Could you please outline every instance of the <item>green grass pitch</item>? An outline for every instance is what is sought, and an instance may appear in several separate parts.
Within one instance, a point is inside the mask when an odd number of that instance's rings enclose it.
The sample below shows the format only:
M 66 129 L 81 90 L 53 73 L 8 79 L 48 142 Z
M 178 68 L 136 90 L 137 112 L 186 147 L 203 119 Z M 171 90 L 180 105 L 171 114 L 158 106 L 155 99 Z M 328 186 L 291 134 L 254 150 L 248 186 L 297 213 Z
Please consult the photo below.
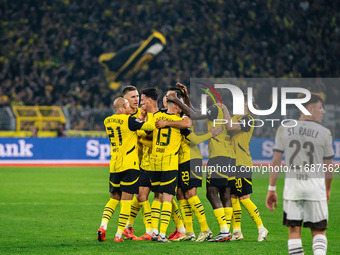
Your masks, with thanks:
M 261 243 L 257 243 L 257 230 L 246 210 L 242 207 L 242 230 L 245 239 L 239 242 L 213 243 L 176 242 L 161 244 L 154 242 L 136 242 L 128 240 L 123 243 L 114 243 L 113 240 L 117 227 L 119 211 L 119 206 L 109 224 L 106 242 L 99 243 L 96 239 L 96 232 L 100 224 L 103 209 L 109 198 L 108 187 L 108 167 L 58 167 L 42 168 L 24 167 L 20 168 L 10 167 L 0 167 L 0 254 L 110 254 L 114 253 L 125 254 L 254 254 L 287 254 L 287 247 L 288 229 L 282 225 L 282 195 L 283 179 L 279 179 L 278 186 L 279 206 L 274 212 L 270 212 L 265 206 L 268 182 L 267 178 L 254 178 L 252 200 L 258 207 L 265 226 L 269 231 L 268 239 Z M 331 200 L 329 204 L 329 228 L 327 232 L 328 240 L 328 254 L 340 254 L 339 234 L 340 230 L 340 179 L 334 178 L 332 187 Z M 209 226 L 215 235 L 220 231 L 211 207 L 205 196 L 205 188 L 201 187 L 198 194 L 204 205 Z M 312 239 L 309 229 L 303 229 L 302 237 L 305 254 L 312 254 Z M 134 224 L 137 236 L 144 234 L 145 230 L 140 213 Z M 199 231 L 199 224 L 195 218 L 194 229 L 197 237 Z M 174 229 L 174 225 L 171 221 L 168 230 L 169 235 Z

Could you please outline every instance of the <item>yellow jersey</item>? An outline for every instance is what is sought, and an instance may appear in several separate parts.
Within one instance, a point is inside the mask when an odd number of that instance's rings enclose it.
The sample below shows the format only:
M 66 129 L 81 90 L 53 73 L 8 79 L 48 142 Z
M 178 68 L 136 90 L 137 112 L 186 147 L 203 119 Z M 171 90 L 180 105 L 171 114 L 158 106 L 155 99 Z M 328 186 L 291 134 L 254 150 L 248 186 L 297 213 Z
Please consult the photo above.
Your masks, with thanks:
M 140 166 L 140 168 L 144 170 L 149 171 L 151 170 L 150 163 L 150 155 L 152 152 L 152 140 L 147 139 L 147 135 L 148 135 L 145 131 L 141 130 L 139 131 L 141 132 L 137 132 L 138 136 L 140 136 L 140 144 L 142 144 L 142 156 Z M 152 137 L 152 133 L 151 131 L 151 135 Z
M 141 114 L 141 108 L 137 108 L 136 112 L 130 115 L 133 117 L 139 118 Z
M 248 114 L 242 116 L 236 115 L 232 117 L 232 121 L 235 122 L 240 122 L 241 130 L 233 130 L 231 136 L 231 138 L 232 146 L 235 152 L 236 156 L 236 166 L 252 166 L 252 158 L 250 154 L 249 147 L 249 146 L 252 136 L 254 128 L 254 121 L 252 116 Z M 247 124 L 249 123 L 250 125 Z
M 141 163 L 143 152 L 143 146 L 138 142 L 137 141 L 137 145 L 138 153 L 139 160 Z M 133 117 L 139 118 L 141 115 L 141 109 L 139 108 L 137 108 L 135 113 L 131 114 L 132 118 Z
M 110 139 L 111 149 L 110 172 L 120 172 L 124 171 L 128 169 L 135 169 L 139 170 L 139 163 L 137 147 L 137 135 L 136 131 L 140 129 L 151 131 L 155 128 L 154 118 L 152 114 L 148 114 L 148 122 L 144 122 L 130 115 L 122 114 L 115 114 L 104 119 L 104 123 L 109 139 Z
M 181 132 L 182 135 L 180 148 L 179 151 L 179 164 L 181 164 L 185 162 L 190 160 L 190 156 L 191 152 L 190 147 L 190 129 L 182 129 Z
M 150 157 L 151 171 L 163 171 L 178 170 L 178 155 L 182 137 L 180 129 L 171 127 L 165 127 L 160 129 L 156 128 L 153 133 L 152 152 Z M 154 118 L 155 122 L 161 119 L 168 121 L 178 121 L 183 119 L 177 115 L 159 111 L 154 114 Z
M 223 132 L 220 134 L 216 136 L 209 139 L 209 158 L 212 158 L 220 156 L 235 158 L 235 153 L 232 147 L 230 139 L 230 136 L 224 124 L 216 124 L 215 128 L 216 127 L 223 126 Z M 208 106 L 207 113 L 207 129 L 208 131 L 213 127 L 214 123 L 214 119 L 224 119 L 224 116 L 222 108 L 218 106 L 214 105 L 209 107 Z

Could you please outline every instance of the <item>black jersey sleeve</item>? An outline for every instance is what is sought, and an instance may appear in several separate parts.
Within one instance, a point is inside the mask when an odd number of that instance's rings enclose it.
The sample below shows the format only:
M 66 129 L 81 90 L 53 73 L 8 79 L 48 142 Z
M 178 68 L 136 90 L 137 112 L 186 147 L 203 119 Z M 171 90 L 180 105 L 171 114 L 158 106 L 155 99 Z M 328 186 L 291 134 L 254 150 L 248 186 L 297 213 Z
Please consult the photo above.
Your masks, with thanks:
M 141 129 L 142 125 L 143 127 L 144 122 L 139 119 L 135 117 L 129 116 L 128 123 L 129 128 L 131 131 L 135 131 Z
M 246 115 L 242 118 L 241 118 L 240 122 L 244 122 L 245 124 L 246 125 L 240 124 L 241 130 L 245 132 L 249 132 L 251 128 L 251 126 L 253 126 L 254 125 L 253 120 L 249 115 Z
M 187 136 L 191 133 L 190 129 L 180 129 L 181 136 L 182 135 Z

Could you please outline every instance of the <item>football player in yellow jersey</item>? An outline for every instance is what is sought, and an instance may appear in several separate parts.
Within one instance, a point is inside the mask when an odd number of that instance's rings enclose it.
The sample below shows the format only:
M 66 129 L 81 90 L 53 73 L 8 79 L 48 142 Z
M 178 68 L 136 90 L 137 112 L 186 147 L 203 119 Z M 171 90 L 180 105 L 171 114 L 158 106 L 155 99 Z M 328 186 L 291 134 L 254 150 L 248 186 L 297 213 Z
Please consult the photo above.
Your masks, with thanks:
M 121 206 L 118 227 L 114 242 L 123 242 L 122 235 L 124 230 L 131 210 L 131 200 L 134 194 L 138 193 L 139 167 L 138 153 L 136 148 L 137 146 L 137 136 L 136 131 L 140 129 L 148 131 L 152 131 L 155 127 L 153 115 L 151 112 L 151 108 L 148 104 L 145 107 L 148 114 L 148 122 L 144 122 L 130 115 L 131 110 L 128 101 L 123 98 L 117 98 L 114 102 L 115 114 L 105 119 L 104 124 L 111 143 L 110 177 L 110 201 L 106 204 L 103 215 L 101 225 L 97 232 L 97 237 L 98 241 L 105 241 L 105 236 L 108 223 L 117 205 L 121 202 Z
M 123 98 L 124 98 L 129 102 L 131 110 L 130 113 L 132 116 L 137 118 L 140 117 L 141 111 L 142 110 L 138 107 L 139 103 L 139 94 L 137 88 L 133 86 L 129 85 L 130 86 L 127 86 L 123 89 L 122 94 Z
M 227 120 L 226 128 L 231 131 L 232 131 L 231 136 L 232 145 L 236 155 L 236 174 L 235 185 L 232 189 L 231 194 L 233 209 L 233 217 L 232 222 L 233 230 L 232 241 L 243 240 L 243 236 L 241 230 L 241 208 L 240 203 L 245 207 L 258 229 L 258 241 L 260 242 L 265 240 L 268 234 L 268 230 L 264 227 L 257 207 L 250 199 L 250 195 L 252 192 L 252 160 L 249 149 L 249 146 L 254 128 L 254 122 L 253 118 L 249 113 L 247 98 L 247 94 L 245 94 L 244 115 L 236 115 L 231 118 L 228 110 L 226 106 L 222 105 L 222 108 L 224 112 L 224 119 Z M 256 109 L 258 108 L 253 99 L 253 105 Z
M 195 241 L 195 235 L 193 231 L 193 216 L 192 212 L 194 212 L 201 226 L 201 232 L 196 242 L 202 242 L 211 238 L 212 234 L 208 226 L 206 219 L 203 205 L 197 195 L 197 187 L 201 187 L 202 183 L 202 171 L 195 172 L 195 165 L 202 167 L 202 157 L 197 145 L 202 142 L 221 133 L 223 129 L 222 126 L 218 128 L 213 128 L 206 134 L 202 136 L 198 136 L 192 131 L 190 135 L 190 129 L 186 129 L 182 137 L 181 145 L 179 153 L 179 164 L 178 187 L 176 196 L 180 206 L 185 223 L 186 235 L 174 235 L 172 240 L 177 241 L 187 240 L 191 241 Z M 179 122 L 163 121 L 159 120 L 156 124 L 156 128 L 159 124 L 163 127 L 168 126 L 176 126 Z M 189 101 L 187 90 L 185 86 L 177 82 L 177 86 L 183 86 L 180 87 L 184 97 L 184 101 Z M 192 143 L 190 137 L 192 137 Z
M 139 94 L 136 87 L 129 85 L 124 88 L 122 92 L 122 97 L 124 97 L 129 103 L 131 110 L 130 112 L 133 117 L 144 119 L 144 116 L 141 116 L 141 110 L 138 106 L 139 102 Z M 131 207 L 131 211 L 126 227 L 126 229 L 123 234 L 125 239 L 132 239 L 137 237 L 134 234 L 134 229 L 132 228 L 134 221 L 135 220 L 140 209 L 140 207 L 138 201 L 138 194 L 135 194 L 135 195 L 132 201 Z M 142 149 L 142 145 L 138 142 L 137 144 L 139 160 L 140 162 L 143 153 Z
M 146 228 L 146 232 L 143 236 L 133 238 L 132 240 L 137 241 L 151 241 L 152 230 L 151 221 L 151 208 L 148 200 L 148 196 L 150 192 L 150 190 L 154 192 L 155 191 L 152 187 L 151 184 L 150 169 L 151 171 L 150 162 L 150 156 L 152 149 L 152 132 L 141 131 L 137 133 L 140 135 L 140 141 L 143 146 L 143 156 L 141 161 L 140 170 L 139 188 L 138 201 L 141 206 L 143 210 L 143 220 Z M 141 105 L 143 106 L 149 104 L 153 111 L 156 112 L 158 108 L 157 107 L 157 103 L 158 95 L 156 89 L 152 88 L 147 88 L 142 91 L 141 96 Z M 161 201 L 158 202 L 161 204 Z
M 155 197 L 151 207 L 151 217 L 153 237 L 152 240 L 157 242 L 158 238 L 158 228 L 159 222 L 160 210 L 162 203 L 162 194 L 155 191 Z M 174 198 L 172 201 L 172 206 L 171 217 L 175 223 L 176 227 L 175 231 L 171 234 L 167 237 L 171 240 L 175 239 L 185 234 L 185 229 L 182 217 L 178 206 Z M 182 129 L 182 128 L 186 128 L 190 126 L 190 121 L 187 117 L 176 121 L 172 121 L 174 127 Z M 167 108 L 166 95 L 163 98 L 163 102 L 164 108 L 160 109 L 160 112 L 166 112 Z M 181 93 L 178 88 L 170 88 L 166 94 L 172 93 Z M 157 125 L 163 121 L 159 120 L 155 123 L 157 128 L 164 128 L 165 126 L 161 127 Z M 176 114 L 179 116 L 181 114 Z
M 208 241 L 215 242 L 223 242 L 231 239 L 231 235 L 229 231 L 228 223 L 230 224 L 232 216 L 232 209 L 230 193 L 231 189 L 228 185 L 228 173 L 231 167 L 235 165 L 235 154 L 231 146 L 230 136 L 228 135 L 227 130 L 223 126 L 223 132 L 219 135 L 213 138 L 209 139 L 209 160 L 207 166 L 208 171 L 207 176 L 207 197 L 213 208 L 215 216 L 220 226 L 220 233 L 214 238 Z M 209 131 L 213 124 L 213 119 L 223 119 L 223 111 L 220 106 L 213 105 L 213 101 L 208 99 L 208 104 L 207 115 L 202 115 L 197 111 L 191 109 L 187 106 L 179 101 L 175 96 L 170 95 L 167 101 L 172 101 L 179 105 L 183 112 L 192 119 L 207 119 L 207 127 Z
M 178 170 L 178 155 L 181 139 L 181 132 L 180 128 L 166 127 L 164 128 L 158 128 L 154 130 L 153 135 L 152 153 L 150 157 L 151 173 L 151 184 L 156 193 L 156 197 L 162 194 L 163 207 L 161 213 L 160 233 L 157 242 L 169 242 L 166 236 L 166 232 L 172 212 L 172 201 L 175 194 L 178 178 L 177 180 Z M 155 123 L 159 120 L 180 121 L 183 119 L 177 115 L 181 112 L 180 108 L 175 104 L 169 101 L 167 111 L 159 111 L 154 114 Z M 153 238 L 155 240 L 157 233 L 154 233 Z

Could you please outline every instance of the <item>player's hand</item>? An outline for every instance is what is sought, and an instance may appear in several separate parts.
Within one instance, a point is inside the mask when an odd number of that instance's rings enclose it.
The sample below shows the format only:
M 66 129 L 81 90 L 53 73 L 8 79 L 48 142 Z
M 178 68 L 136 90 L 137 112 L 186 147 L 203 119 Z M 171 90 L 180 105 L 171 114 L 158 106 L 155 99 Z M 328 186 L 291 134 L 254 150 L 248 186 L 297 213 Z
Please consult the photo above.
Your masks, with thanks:
M 147 105 L 143 105 L 141 108 L 141 112 L 140 119 L 143 120 L 144 120 L 146 115 L 147 115 L 146 106 Z
M 183 93 L 184 97 L 188 97 L 187 87 L 183 84 L 179 82 L 177 82 L 176 85 L 181 91 Z
M 274 206 L 273 206 L 274 204 L 277 209 L 277 195 L 276 191 L 268 191 L 267 197 L 266 200 L 266 204 L 267 208 L 271 211 L 274 211 Z
M 223 109 L 221 110 L 227 110 L 227 107 L 223 104 L 217 103 L 214 105 L 219 106 Z
M 174 93 L 172 93 L 167 96 L 167 101 L 174 102 L 175 102 L 176 99 L 178 99 L 176 94 Z
M 158 120 L 155 124 L 156 128 L 162 128 L 166 127 L 166 121 L 162 120 Z
M 211 136 L 214 137 L 222 133 L 223 131 L 223 127 L 221 124 L 221 126 L 214 128 L 212 128 L 214 127 L 210 128 L 209 132 L 213 135 Z

